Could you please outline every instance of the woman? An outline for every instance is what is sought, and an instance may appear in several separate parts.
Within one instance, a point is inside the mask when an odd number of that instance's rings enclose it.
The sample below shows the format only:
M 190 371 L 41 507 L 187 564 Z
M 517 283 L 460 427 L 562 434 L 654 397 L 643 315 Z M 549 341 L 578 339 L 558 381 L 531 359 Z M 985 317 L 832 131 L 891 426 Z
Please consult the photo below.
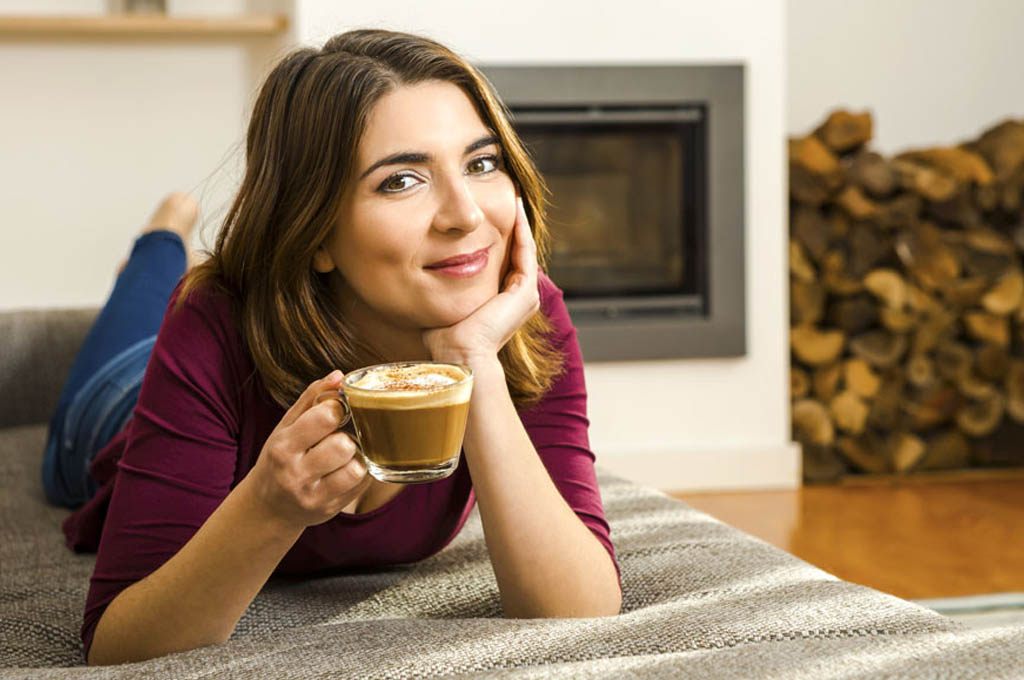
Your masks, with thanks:
M 64 524 L 71 546 L 99 550 L 82 627 L 88 662 L 100 664 L 142 659 L 225 641 L 271 573 L 300 574 L 413 562 L 438 552 L 456 535 L 477 502 L 505 615 L 512 617 L 614 616 L 621 606 L 620 583 L 587 441 L 582 359 L 560 292 L 538 269 L 538 252 L 544 253 L 543 185 L 488 86 L 474 69 L 438 43 L 407 34 L 370 30 L 342 33 L 320 49 L 299 49 L 276 66 L 261 89 L 247 133 L 247 172 L 210 258 L 191 270 L 170 298 L 132 416 L 94 460 L 89 471 L 99 491 Z M 349 435 L 336 429 L 342 415 L 338 402 L 315 397 L 339 386 L 343 372 L 375 362 L 424 359 L 466 364 L 475 374 L 461 465 L 451 477 L 433 483 L 407 486 L 378 482 L 367 475 Z M 73 446 L 51 448 L 59 470 L 80 469 Z M 123 275 L 139 269 L 134 252 Z

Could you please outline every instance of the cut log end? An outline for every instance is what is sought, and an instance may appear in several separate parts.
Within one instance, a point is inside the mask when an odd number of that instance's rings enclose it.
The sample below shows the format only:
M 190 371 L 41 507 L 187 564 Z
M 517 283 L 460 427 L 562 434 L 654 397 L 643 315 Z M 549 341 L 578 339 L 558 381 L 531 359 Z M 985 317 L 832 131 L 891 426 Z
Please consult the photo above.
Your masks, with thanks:
M 895 471 L 902 473 L 908 473 L 918 465 L 926 453 L 926 445 L 922 439 L 910 433 L 900 432 L 894 434 L 888 443 L 887 450 L 889 458 Z
M 857 394 L 851 390 L 844 390 L 835 396 L 829 403 L 829 414 L 836 427 L 847 433 L 859 434 L 864 431 L 870 409 Z
M 872 139 L 873 125 L 871 112 L 854 113 L 843 110 L 837 110 L 830 114 L 824 123 L 815 131 L 815 135 L 828 147 L 839 154 L 856 149 Z
M 941 431 L 927 440 L 925 453 L 917 468 L 921 470 L 932 470 L 953 469 L 966 466 L 970 459 L 971 445 L 967 438 L 960 432 L 954 429 Z
M 851 391 L 860 397 L 870 399 L 878 393 L 882 383 L 881 379 L 864 359 L 853 358 L 844 362 L 843 366 L 845 383 Z
M 819 366 L 834 362 L 842 353 L 845 343 L 845 334 L 840 331 L 830 330 L 822 331 L 809 326 L 799 326 L 791 329 L 790 336 L 792 350 L 799 360 L 811 366 Z
M 1008 347 L 1010 340 L 1010 327 L 1008 318 L 985 312 L 968 312 L 964 317 L 964 325 L 969 335 L 976 340 L 996 345 L 1002 347 Z
M 861 334 L 851 339 L 849 344 L 852 352 L 857 356 L 865 360 L 871 365 L 882 368 L 893 366 L 900 360 L 906 351 L 909 342 L 905 337 L 882 330 L 876 330 Z
M 812 376 L 812 390 L 816 399 L 823 403 L 828 403 L 837 392 L 840 385 L 842 374 L 842 366 L 840 362 L 836 362 L 831 364 L 819 367 L 814 372 Z
M 865 288 L 891 309 L 898 310 L 902 309 L 907 302 L 908 293 L 906 283 L 901 275 L 892 269 L 880 268 L 869 272 L 864 279 Z
M 1024 424 L 1024 360 L 1014 359 L 1010 363 L 1005 380 L 1005 384 L 1007 399 L 1007 413 L 1015 422 Z
M 866 473 L 882 474 L 890 471 L 883 448 L 877 438 L 869 437 L 856 437 L 844 436 L 837 439 L 836 447 L 841 456 L 849 462 L 854 468 Z
M 978 438 L 990 433 L 995 430 L 1004 415 L 1005 401 L 1001 393 L 995 392 L 988 398 L 970 403 L 962 407 L 956 414 L 956 422 L 959 429 L 968 436 Z
M 995 315 L 1006 316 L 1021 306 L 1022 299 L 1024 299 L 1024 275 L 1019 268 L 1014 268 L 1002 276 L 996 284 L 981 299 L 982 306 L 989 312 Z
M 794 433 L 794 438 L 802 444 L 810 446 L 831 446 L 835 440 L 835 431 L 827 410 L 822 403 L 812 399 L 800 399 L 792 405 L 792 418 Z

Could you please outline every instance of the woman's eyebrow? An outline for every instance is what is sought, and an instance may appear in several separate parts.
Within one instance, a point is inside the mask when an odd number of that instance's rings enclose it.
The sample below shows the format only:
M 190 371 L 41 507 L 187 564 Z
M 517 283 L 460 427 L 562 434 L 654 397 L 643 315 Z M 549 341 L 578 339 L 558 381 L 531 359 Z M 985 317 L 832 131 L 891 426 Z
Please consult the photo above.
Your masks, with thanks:
M 403 151 L 388 156 L 376 162 L 360 175 L 359 180 L 363 179 L 380 167 L 389 165 L 404 164 L 426 163 L 433 159 L 431 155 L 420 152 Z M 467 155 L 478 149 L 494 144 L 500 144 L 500 138 L 496 135 L 490 134 L 473 142 L 466 147 L 463 155 Z
M 490 145 L 495 144 L 500 146 L 501 142 L 499 137 L 494 134 L 489 134 L 468 145 L 464 151 L 463 155 L 467 155 L 479 149 Z

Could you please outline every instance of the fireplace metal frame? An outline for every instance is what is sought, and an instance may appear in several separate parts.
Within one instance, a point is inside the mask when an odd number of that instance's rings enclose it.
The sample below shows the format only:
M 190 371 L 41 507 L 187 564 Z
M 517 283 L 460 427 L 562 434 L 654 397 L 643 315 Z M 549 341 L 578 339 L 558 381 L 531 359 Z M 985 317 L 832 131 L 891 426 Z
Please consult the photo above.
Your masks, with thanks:
M 606 65 L 483 65 L 479 67 L 514 114 L 516 107 L 546 106 L 627 105 L 671 104 L 704 106 L 707 113 L 707 147 L 704 155 L 707 164 L 704 236 L 708 251 L 706 266 L 706 308 L 698 312 L 668 317 L 655 311 L 648 315 L 597 318 L 585 311 L 593 302 L 566 300 L 585 358 L 589 361 L 743 356 L 746 352 L 745 253 L 744 65 L 738 64 L 717 65 Z

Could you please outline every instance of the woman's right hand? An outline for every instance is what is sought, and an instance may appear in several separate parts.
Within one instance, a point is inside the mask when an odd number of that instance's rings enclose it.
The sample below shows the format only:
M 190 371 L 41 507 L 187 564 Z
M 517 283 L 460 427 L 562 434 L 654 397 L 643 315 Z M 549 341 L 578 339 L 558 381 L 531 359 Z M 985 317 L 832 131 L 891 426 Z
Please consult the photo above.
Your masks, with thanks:
M 311 383 L 290 408 L 267 439 L 256 463 L 243 481 L 262 508 L 289 525 L 304 528 L 322 523 L 332 518 L 362 494 L 372 480 L 357 452 L 356 444 L 348 434 L 338 429 L 344 415 L 343 407 L 337 399 L 326 399 L 317 403 L 317 396 L 339 389 L 343 376 L 340 371 L 335 371 L 326 377 Z

